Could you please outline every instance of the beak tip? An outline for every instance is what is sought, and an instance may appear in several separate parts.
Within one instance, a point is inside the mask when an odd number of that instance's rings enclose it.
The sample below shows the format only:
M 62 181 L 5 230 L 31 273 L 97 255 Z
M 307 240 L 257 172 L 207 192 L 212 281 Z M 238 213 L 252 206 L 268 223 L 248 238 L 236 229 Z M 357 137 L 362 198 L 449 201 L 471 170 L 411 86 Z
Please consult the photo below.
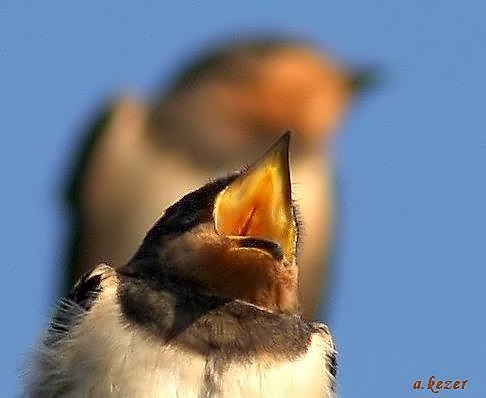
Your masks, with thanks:
M 280 141 L 288 148 L 289 147 L 292 134 L 293 133 L 289 130 L 287 130 L 281 137 L 279 140 Z
M 267 152 L 268 153 L 263 156 L 264 159 L 268 154 L 273 153 L 279 154 L 279 157 L 286 162 L 288 162 L 288 157 L 292 132 L 289 130 L 283 134 Z M 285 158 L 286 160 L 283 159 Z

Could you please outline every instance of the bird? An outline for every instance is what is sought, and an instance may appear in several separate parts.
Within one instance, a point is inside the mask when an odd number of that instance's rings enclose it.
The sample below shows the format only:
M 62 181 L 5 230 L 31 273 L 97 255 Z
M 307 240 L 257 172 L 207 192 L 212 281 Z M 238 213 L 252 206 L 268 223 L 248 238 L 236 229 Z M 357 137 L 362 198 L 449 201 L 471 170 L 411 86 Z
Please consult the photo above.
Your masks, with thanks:
M 336 369 L 336 351 L 330 331 L 325 324 L 304 319 L 299 312 L 298 277 L 299 224 L 291 191 L 289 157 L 289 134 L 285 133 L 258 161 L 237 172 L 215 180 L 189 193 L 165 210 L 145 236 L 132 258 L 124 265 L 116 268 L 101 263 L 78 280 L 68 298 L 61 302 L 33 362 L 26 395 L 32 397 L 284 397 L 333 397 Z
M 218 173 L 237 169 L 242 162 L 255 156 L 287 129 L 295 131 L 292 161 L 294 176 L 294 196 L 299 205 L 305 225 L 300 277 L 303 314 L 310 319 L 327 303 L 336 214 L 335 179 L 332 140 L 355 94 L 369 84 L 371 72 L 341 65 L 318 47 L 302 41 L 280 38 L 256 39 L 231 41 L 194 58 L 150 103 L 133 95 L 123 95 L 107 105 L 94 120 L 82 149 L 74 161 L 65 196 L 71 223 L 71 232 L 64 269 L 64 286 L 70 286 L 76 278 L 103 260 L 116 267 L 126 262 L 158 215 L 160 204 L 167 206 L 182 195 L 196 188 Z M 162 189 L 157 182 L 162 180 L 166 182 Z

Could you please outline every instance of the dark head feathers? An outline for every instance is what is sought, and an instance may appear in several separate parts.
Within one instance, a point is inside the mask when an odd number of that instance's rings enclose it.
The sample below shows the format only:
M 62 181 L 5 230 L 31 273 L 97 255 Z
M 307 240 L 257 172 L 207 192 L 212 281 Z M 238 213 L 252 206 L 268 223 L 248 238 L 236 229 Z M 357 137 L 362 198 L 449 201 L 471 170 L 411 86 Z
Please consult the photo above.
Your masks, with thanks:
M 222 190 L 242 173 L 236 173 L 231 175 L 215 180 L 198 189 L 187 194 L 180 200 L 168 208 L 157 222 L 149 231 L 144 240 L 144 244 L 151 244 L 157 238 L 163 235 L 170 234 L 179 234 L 189 230 L 198 224 L 211 221 L 212 219 L 212 211 L 215 199 L 218 193 Z

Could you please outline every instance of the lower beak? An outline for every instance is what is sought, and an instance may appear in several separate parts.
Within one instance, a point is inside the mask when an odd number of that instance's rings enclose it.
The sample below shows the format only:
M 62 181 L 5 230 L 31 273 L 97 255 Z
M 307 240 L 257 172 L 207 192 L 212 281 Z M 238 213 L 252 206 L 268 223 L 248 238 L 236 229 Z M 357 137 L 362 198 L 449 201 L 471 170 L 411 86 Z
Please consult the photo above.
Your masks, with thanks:
M 243 246 L 246 242 L 250 242 L 249 247 L 265 250 L 266 246 L 273 247 L 271 254 L 280 253 L 288 261 L 292 263 L 295 256 L 297 236 L 297 228 L 291 196 L 289 161 L 289 146 L 290 134 L 286 133 L 268 150 L 262 158 L 255 163 L 244 173 L 238 177 L 219 194 L 215 201 L 213 213 L 217 232 L 227 236 L 237 238 Z M 255 239 L 241 239 L 244 237 L 250 237 Z M 279 246 L 280 250 L 275 249 L 275 245 Z

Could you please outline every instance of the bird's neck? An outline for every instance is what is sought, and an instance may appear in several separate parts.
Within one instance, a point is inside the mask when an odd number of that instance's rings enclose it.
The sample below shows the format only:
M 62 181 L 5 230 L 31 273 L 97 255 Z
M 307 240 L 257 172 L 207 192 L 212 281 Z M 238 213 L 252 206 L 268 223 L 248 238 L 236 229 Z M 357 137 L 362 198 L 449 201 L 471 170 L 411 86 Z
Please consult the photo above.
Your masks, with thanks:
M 167 274 L 165 279 L 152 280 L 131 276 L 125 276 L 121 271 L 118 297 L 120 301 L 122 316 L 131 324 L 144 331 L 151 337 L 183 350 L 195 352 L 205 356 L 215 352 L 225 352 L 244 357 L 257 355 L 271 350 L 272 355 L 279 357 L 296 356 L 305 350 L 310 338 L 309 329 L 298 315 L 270 312 L 240 300 L 232 299 L 206 294 L 193 285 L 186 286 L 185 282 Z
M 184 261 L 177 261 L 177 266 L 162 262 L 159 254 L 152 244 L 148 244 L 146 248 L 142 247 L 132 261 L 124 268 L 128 271 L 142 276 L 152 283 L 158 283 L 166 288 L 170 285 L 178 287 L 178 291 L 185 288 L 191 292 L 207 296 L 216 296 L 222 299 L 238 299 L 271 312 L 299 313 L 297 266 L 293 265 L 286 265 L 280 262 L 275 262 L 270 258 L 262 258 L 259 262 L 242 258 L 236 262 L 230 251 L 221 250 L 217 245 L 210 245 L 197 251 L 191 250 L 179 251 L 183 253 Z

